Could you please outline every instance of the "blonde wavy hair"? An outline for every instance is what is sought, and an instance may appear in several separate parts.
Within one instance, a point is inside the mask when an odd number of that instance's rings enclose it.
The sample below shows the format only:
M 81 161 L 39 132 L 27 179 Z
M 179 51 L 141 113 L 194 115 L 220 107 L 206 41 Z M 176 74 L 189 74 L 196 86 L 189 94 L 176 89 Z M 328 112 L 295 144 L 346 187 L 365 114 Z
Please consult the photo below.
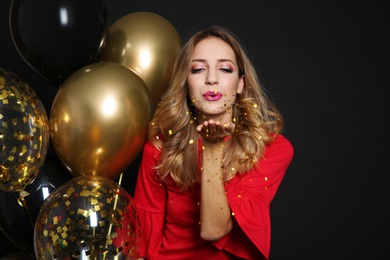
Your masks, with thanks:
M 197 125 L 194 111 L 189 98 L 187 87 L 187 77 L 190 71 L 191 56 L 196 45 L 205 38 L 216 37 L 221 39 L 231 46 L 237 59 L 240 77 L 244 77 L 244 87 L 242 93 L 237 96 L 233 110 L 232 121 L 236 126 L 232 136 L 225 142 L 223 154 L 223 176 L 225 182 L 231 180 L 235 174 L 243 174 L 256 166 L 256 162 L 264 155 L 265 148 L 283 128 L 284 121 L 279 111 L 267 96 L 260 84 L 258 77 L 253 65 L 239 41 L 233 33 L 221 26 L 214 26 L 199 31 L 192 36 L 183 47 L 175 62 L 169 87 L 166 92 L 162 95 L 148 129 L 148 139 L 155 147 L 161 151 L 161 156 L 156 168 L 162 181 L 169 175 L 182 190 L 186 190 L 199 181 L 199 174 L 201 166 L 198 159 L 198 141 L 200 137 L 195 129 Z

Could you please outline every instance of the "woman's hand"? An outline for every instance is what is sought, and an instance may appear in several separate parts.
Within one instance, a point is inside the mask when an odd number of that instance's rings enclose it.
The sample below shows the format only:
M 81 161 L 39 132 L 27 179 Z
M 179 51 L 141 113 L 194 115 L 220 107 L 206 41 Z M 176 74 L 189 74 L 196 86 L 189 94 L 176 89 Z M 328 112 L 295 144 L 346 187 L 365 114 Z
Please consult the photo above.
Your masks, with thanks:
M 232 134 L 234 130 L 234 123 L 230 122 L 223 124 L 221 122 L 210 119 L 211 120 L 204 121 L 203 124 L 198 125 L 196 129 L 199 134 L 201 135 L 202 139 L 212 142 L 217 142 L 223 140 L 223 138 L 227 136 Z
M 231 211 L 226 197 L 223 176 L 223 170 L 222 166 L 223 158 L 224 137 L 232 134 L 234 130 L 234 124 L 230 123 L 223 124 L 217 121 L 211 119 L 202 123 L 196 129 L 202 138 L 202 163 L 201 186 L 200 219 L 201 225 L 200 235 L 203 239 L 211 241 L 217 240 L 224 236 L 232 230 L 233 226 L 233 222 L 231 218 Z

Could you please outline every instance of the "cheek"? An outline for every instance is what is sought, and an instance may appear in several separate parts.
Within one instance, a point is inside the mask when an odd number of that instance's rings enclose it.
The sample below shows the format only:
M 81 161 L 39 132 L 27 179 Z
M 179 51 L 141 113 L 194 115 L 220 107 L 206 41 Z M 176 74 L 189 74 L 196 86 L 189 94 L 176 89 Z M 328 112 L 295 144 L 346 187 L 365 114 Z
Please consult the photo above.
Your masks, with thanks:
M 237 82 L 227 81 L 225 85 L 226 86 L 223 90 L 226 97 L 227 98 L 235 98 L 236 93 L 237 94 L 239 84 L 238 80 Z
M 195 99 L 196 99 L 199 94 L 200 90 L 198 86 L 197 88 L 196 81 L 194 80 L 188 79 L 187 82 L 188 93 L 190 98 L 192 99 L 190 100 Z
M 235 102 L 235 98 L 236 98 L 235 94 L 230 93 L 223 96 L 225 97 L 223 99 L 224 107 L 230 107 Z
M 234 103 L 236 99 L 236 95 L 238 90 L 238 87 L 234 86 L 231 87 L 225 90 L 225 92 L 223 94 L 224 103 L 229 106 L 230 105 Z
M 189 84 L 188 86 L 188 94 L 191 100 L 193 99 L 195 95 L 194 88 L 192 88 Z

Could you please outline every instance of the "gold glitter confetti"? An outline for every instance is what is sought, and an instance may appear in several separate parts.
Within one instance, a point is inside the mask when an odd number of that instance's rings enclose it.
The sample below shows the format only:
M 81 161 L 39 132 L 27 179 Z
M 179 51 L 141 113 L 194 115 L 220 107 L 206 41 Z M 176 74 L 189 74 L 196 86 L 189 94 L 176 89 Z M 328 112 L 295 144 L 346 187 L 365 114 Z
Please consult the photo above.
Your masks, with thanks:
M 32 88 L 25 82 L 16 75 L 4 69 L 0 68 L 0 109 L 1 113 L 0 118 L 0 137 L 7 146 L 3 145 L 1 149 L 3 156 L 0 155 L 0 161 L 2 161 L 3 170 L 7 168 L 7 174 L 3 173 L 0 177 L 0 191 L 18 191 L 22 190 L 35 179 L 38 174 L 46 156 L 50 138 L 48 118 L 43 105 Z
M 70 256 L 79 256 L 88 259 L 118 259 L 126 255 L 133 257 L 137 256 L 140 248 L 140 224 L 134 202 L 128 193 L 115 182 L 107 178 L 96 176 L 80 176 L 74 178 L 56 189 L 46 200 L 40 212 L 37 217 L 35 233 L 36 251 L 37 259 L 66 259 Z

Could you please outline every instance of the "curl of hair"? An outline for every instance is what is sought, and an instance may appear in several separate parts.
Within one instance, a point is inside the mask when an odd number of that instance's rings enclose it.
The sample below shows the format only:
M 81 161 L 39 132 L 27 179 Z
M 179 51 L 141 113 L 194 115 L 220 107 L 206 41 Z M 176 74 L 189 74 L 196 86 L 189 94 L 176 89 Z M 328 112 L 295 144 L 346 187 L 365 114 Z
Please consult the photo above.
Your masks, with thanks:
M 266 95 L 260 83 L 255 69 L 238 40 L 232 33 L 225 28 L 218 26 L 214 26 L 198 32 L 191 37 L 184 46 L 176 60 L 173 70 L 169 88 L 162 96 L 149 127 L 148 138 L 152 144 L 161 151 L 161 156 L 156 168 L 162 181 L 169 175 L 183 191 L 199 181 L 200 166 L 198 160 L 198 140 L 199 136 L 196 130 L 196 118 L 194 118 L 190 100 L 188 98 L 186 79 L 190 69 L 190 60 L 193 50 L 198 42 L 209 37 L 218 37 L 230 45 L 235 53 L 239 69 L 239 76 L 244 78 L 244 87 L 242 93 L 237 97 L 233 110 L 233 122 L 236 126 L 231 138 L 225 143 L 223 164 L 224 174 L 224 181 L 229 181 L 237 174 L 243 174 L 256 166 L 258 161 L 264 154 L 265 147 L 272 142 L 276 135 L 282 130 L 284 122 L 282 116 L 276 107 Z

